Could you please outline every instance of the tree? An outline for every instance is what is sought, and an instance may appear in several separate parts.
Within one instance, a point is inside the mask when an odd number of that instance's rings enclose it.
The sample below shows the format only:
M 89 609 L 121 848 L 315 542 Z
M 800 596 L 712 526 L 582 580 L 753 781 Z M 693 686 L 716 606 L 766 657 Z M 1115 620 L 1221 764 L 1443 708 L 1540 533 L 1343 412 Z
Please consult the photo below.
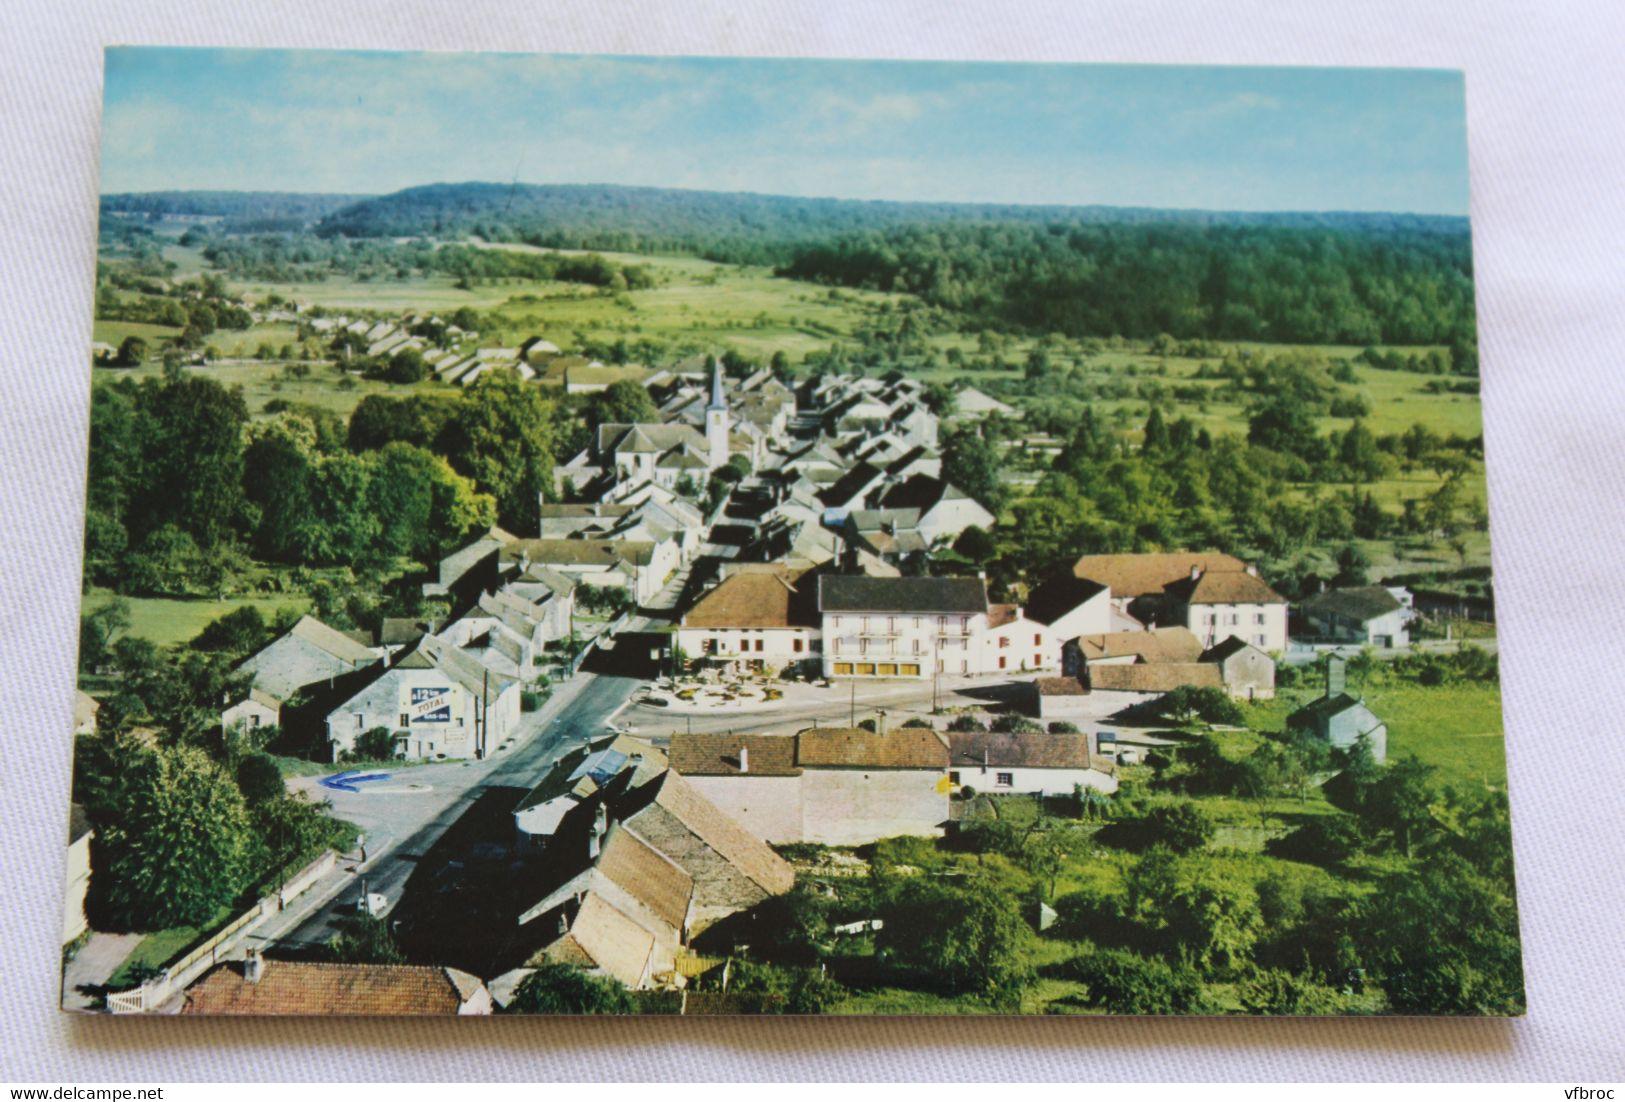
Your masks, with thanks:
M 1424 764 L 1414 756 L 1409 756 L 1386 767 L 1370 788 L 1361 811 L 1362 818 L 1370 830 L 1389 832 L 1399 850 L 1409 857 L 1422 834 L 1433 822 L 1432 806 L 1438 796 L 1430 783 L 1436 767 Z
M 1238 986 L 1238 996 L 1243 1010 L 1252 1015 L 1293 1016 L 1335 1014 L 1342 1009 L 1341 1001 L 1332 989 L 1300 976 L 1279 969 L 1260 971 Z
M 731 970 L 730 991 L 737 994 L 757 996 L 757 1012 L 765 1014 L 823 1014 L 846 996 L 846 990 L 816 967 L 786 967 L 741 960 L 734 963 Z
M 1466 860 L 1452 853 L 1439 853 L 1418 870 L 1408 869 L 1383 877 L 1363 908 L 1357 927 L 1362 956 L 1372 967 L 1394 1010 L 1403 1013 L 1472 1015 L 1517 1015 L 1525 1008 L 1516 905 L 1508 889 L 1478 873 Z
M 454 471 L 445 460 L 417 446 L 399 441 L 386 444 L 373 455 L 370 508 L 380 521 L 381 550 L 387 553 L 430 562 L 464 541 L 471 532 L 487 529 L 496 523 L 496 503 L 489 495 L 476 492 L 473 482 Z
M 1356 587 L 1366 585 L 1369 579 L 1370 558 L 1357 544 L 1349 543 L 1339 550 L 1336 559 L 1338 571 L 1333 580 L 1333 585 L 1340 587 Z
M 1160 409 L 1153 405 L 1144 426 L 1142 450 L 1147 456 L 1168 451 L 1170 444 L 1170 434 Z
M 1085 1004 L 1117 1015 L 1190 1014 L 1204 1012 L 1207 1008 L 1199 975 L 1189 967 L 1141 957 L 1129 951 L 1117 949 L 1096 949 L 1070 959 L 1065 969 L 1068 976 L 1086 984 Z
M 142 398 L 150 413 L 150 437 L 145 443 L 142 489 L 126 517 L 141 516 L 143 534 L 167 523 L 174 524 L 207 550 L 226 538 L 236 522 L 243 498 L 244 447 L 243 432 L 249 417 L 241 391 L 230 391 L 205 376 L 189 375 L 142 389 Z
M 971 525 L 964 529 L 957 538 L 953 546 L 954 551 L 973 563 L 982 564 L 994 557 L 997 553 L 997 546 L 991 536 L 979 526 Z
M 1031 932 L 1019 913 L 1018 902 L 985 880 L 959 887 L 913 878 L 904 881 L 879 910 L 884 923 L 876 938 L 876 947 L 952 992 L 983 996 L 1002 1009 L 1017 1009 L 1022 993 L 1035 976 L 1027 951 Z
M 999 461 L 993 445 L 974 429 L 966 427 L 947 434 L 943 442 L 942 478 L 960 489 L 996 514 L 1005 497 L 999 474 Z
M 114 599 L 81 617 L 79 668 L 85 672 L 94 672 L 111 657 L 111 648 L 115 638 L 129 627 L 131 620 L 131 606 L 128 600 L 121 598 Z
M 455 469 L 473 480 L 478 490 L 495 498 L 501 524 L 516 531 L 536 531 L 542 495 L 551 489 L 553 462 L 553 409 L 536 388 L 525 385 L 513 371 L 498 370 L 485 373 L 471 386 L 444 431 L 445 454 Z
M 149 353 L 149 346 L 141 336 L 129 335 L 120 343 L 115 362 L 121 367 L 138 367 L 147 360 Z
M 196 650 L 222 652 L 233 657 L 243 657 L 259 649 L 266 641 L 268 630 L 263 616 L 256 606 L 245 605 L 210 622 L 191 642 L 191 647 Z
M 1216 827 L 1211 817 L 1191 800 L 1176 803 L 1153 808 L 1144 818 L 1141 823 L 1145 844 L 1149 846 L 1161 845 L 1176 853 L 1186 853 L 1206 846 L 1216 834 Z
M 410 384 L 421 381 L 428 376 L 429 371 L 420 352 L 412 348 L 407 348 L 394 353 L 382 374 L 385 379 L 393 383 Z
M 119 806 L 99 825 L 92 856 L 92 891 L 114 929 L 144 930 L 202 924 L 235 899 L 245 885 L 251 837 L 246 806 L 236 785 L 200 748 L 183 746 L 140 752 L 126 766 L 130 775 Z
M 624 987 L 610 979 L 587 975 L 578 968 L 567 964 L 545 963 L 520 983 L 508 1008 L 513 1013 L 586 1015 L 591 1014 L 628 1014 L 636 1011 L 635 1003 Z
M 344 917 L 340 925 L 340 932 L 326 943 L 324 956 L 329 961 L 346 964 L 406 964 L 405 954 L 401 951 L 384 919 L 363 914 Z
M 262 753 L 248 754 L 239 762 L 236 773 L 237 785 L 250 805 L 259 804 L 282 797 L 287 791 L 281 773 L 273 759 Z
M 587 400 L 585 412 L 589 427 L 594 430 L 601 424 L 630 424 L 659 422 L 658 410 L 646 387 L 632 380 L 621 380 L 592 395 Z

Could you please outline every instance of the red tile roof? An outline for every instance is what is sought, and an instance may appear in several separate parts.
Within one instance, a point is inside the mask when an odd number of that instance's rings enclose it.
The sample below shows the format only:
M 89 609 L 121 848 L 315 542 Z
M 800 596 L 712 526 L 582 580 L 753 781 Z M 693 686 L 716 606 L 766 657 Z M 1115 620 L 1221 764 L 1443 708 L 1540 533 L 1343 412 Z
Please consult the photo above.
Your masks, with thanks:
M 252 984 L 244 978 L 244 962 L 221 963 L 187 991 L 181 1013 L 240 1015 L 349 1015 L 353 1016 L 454 1015 L 484 987 L 478 978 L 452 968 L 406 965 L 349 964 L 263 960 L 260 979 Z

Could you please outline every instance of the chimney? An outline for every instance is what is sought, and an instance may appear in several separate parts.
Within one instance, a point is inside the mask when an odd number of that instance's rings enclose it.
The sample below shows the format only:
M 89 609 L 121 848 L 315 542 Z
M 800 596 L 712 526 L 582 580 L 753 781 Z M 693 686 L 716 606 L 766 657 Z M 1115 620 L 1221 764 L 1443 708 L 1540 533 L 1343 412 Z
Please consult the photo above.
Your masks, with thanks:
M 1201 565 L 1193 563 L 1190 570 L 1190 580 L 1195 581 L 1201 576 L 1202 572 Z
M 738 752 L 739 770 L 741 774 L 748 773 L 749 769 L 748 754 L 748 747 L 741 746 Z
M 1346 684 L 1345 669 L 1345 660 L 1337 655 L 1333 655 L 1328 658 L 1327 673 L 1327 684 L 1326 695 L 1328 699 L 1335 697 L 1344 693 Z
M 258 948 L 249 948 L 245 956 L 243 973 L 245 981 L 250 984 L 257 984 L 261 979 L 263 972 L 263 959 Z
M 1246 573 L 1255 577 L 1258 577 L 1258 569 L 1256 565 L 1249 563 L 1245 568 Z

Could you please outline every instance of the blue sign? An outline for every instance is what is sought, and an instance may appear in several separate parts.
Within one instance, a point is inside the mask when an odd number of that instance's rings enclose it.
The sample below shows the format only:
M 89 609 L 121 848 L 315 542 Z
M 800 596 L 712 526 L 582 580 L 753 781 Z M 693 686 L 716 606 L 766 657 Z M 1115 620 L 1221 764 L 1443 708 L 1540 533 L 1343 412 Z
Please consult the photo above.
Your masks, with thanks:
M 1103 746 L 1109 743 L 1115 744 L 1117 740 L 1117 735 L 1113 732 L 1101 730 L 1097 734 L 1097 746 Z
M 409 715 L 411 723 L 450 723 L 452 718 L 450 687 L 412 687 L 411 692 Z

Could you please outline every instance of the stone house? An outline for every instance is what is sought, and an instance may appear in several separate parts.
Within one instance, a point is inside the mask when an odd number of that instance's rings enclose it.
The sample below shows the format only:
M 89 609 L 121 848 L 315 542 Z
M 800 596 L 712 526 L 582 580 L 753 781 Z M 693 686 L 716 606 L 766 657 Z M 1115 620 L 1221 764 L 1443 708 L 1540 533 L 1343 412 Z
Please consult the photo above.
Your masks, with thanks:
M 377 670 L 366 684 L 327 712 L 325 723 L 326 735 L 333 760 L 354 749 L 361 734 L 380 726 L 392 732 L 395 755 L 411 759 L 436 758 L 482 758 L 519 729 L 521 682 L 499 674 L 445 640 L 425 634 L 414 646 L 402 650 L 389 666 Z
M 682 775 L 693 788 L 752 833 L 772 843 L 812 842 L 830 845 L 859 845 L 895 835 L 940 835 L 948 817 L 948 743 L 941 734 L 925 728 L 899 728 L 883 733 L 847 728 L 812 728 L 791 736 L 762 735 L 674 734 L 669 754 L 672 770 Z
M 949 780 L 954 787 L 972 786 L 979 793 L 1066 794 L 1079 785 L 1106 793 L 1116 792 L 1118 785 L 1116 762 L 1095 752 L 1092 734 L 949 732 Z
M 1229 636 L 1201 654 L 1199 661 L 1219 666 L 1222 684 L 1233 697 L 1248 700 L 1272 699 L 1275 694 L 1276 663 L 1273 658 L 1258 647 L 1235 636 Z
M 811 571 L 778 564 L 754 564 L 737 568 L 679 618 L 674 641 L 692 663 L 743 671 L 775 672 L 789 668 L 817 667 L 820 653 L 820 622 L 817 610 L 817 578 Z
M 1289 729 L 1303 731 L 1327 743 L 1334 748 L 1345 750 L 1353 746 L 1362 737 L 1368 740 L 1373 758 L 1380 763 L 1386 760 L 1387 726 L 1366 705 L 1363 700 L 1346 693 L 1345 668 L 1343 660 L 1335 656 L 1329 659 L 1325 694 L 1289 715 L 1287 725 Z
M 382 648 L 370 647 L 306 615 L 264 648 L 240 662 L 233 672 L 250 676 L 250 692 L 232 703 L 220 715 L 223 729 L 239 723 L 246 729 L 283 724 L 283 704 L 297 694 L 321 695 L 319 690 L 355 679 L 351 676 L 381 663 L 387 653 Z
M 1326 590 L 1306 598 L 1300 605 L 1300 611 L 1312 637 L 1323 642 L 1384 648 L 1402 648 L 1409 645 L 1408 625 L 1411 618 L 1408 592 L 1379 586 L 1366 586 Z

